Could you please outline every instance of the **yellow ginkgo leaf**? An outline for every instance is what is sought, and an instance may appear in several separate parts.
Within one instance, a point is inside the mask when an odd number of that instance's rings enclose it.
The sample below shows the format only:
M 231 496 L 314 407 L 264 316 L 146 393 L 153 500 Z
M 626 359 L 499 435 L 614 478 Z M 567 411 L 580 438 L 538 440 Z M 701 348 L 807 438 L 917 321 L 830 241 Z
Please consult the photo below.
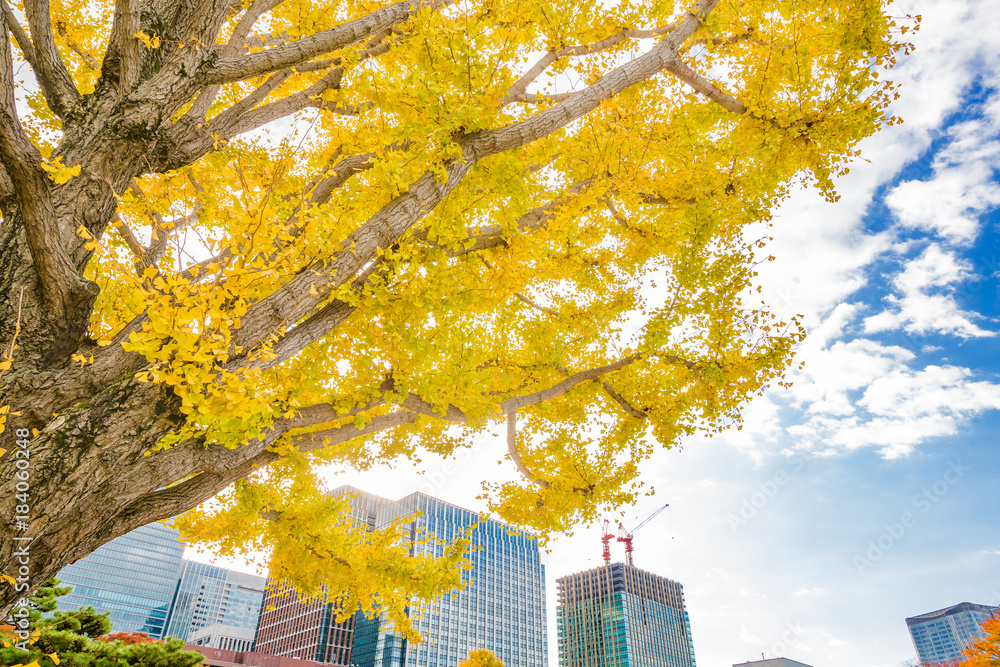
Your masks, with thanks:
M 156 35 L 150 36 L 141 31 L 133 34 L 133 36 L 140 40 L 149 51 L 158 47 L 160 43 L 160 38 Z
M 81 170 L 80 165 L 70 167 L 63 164 L 61 156 L 57 156 L 54 161 L 42 161 L 41 166 L 51 180 L 58 185 L 63 184 L 79 174 Z

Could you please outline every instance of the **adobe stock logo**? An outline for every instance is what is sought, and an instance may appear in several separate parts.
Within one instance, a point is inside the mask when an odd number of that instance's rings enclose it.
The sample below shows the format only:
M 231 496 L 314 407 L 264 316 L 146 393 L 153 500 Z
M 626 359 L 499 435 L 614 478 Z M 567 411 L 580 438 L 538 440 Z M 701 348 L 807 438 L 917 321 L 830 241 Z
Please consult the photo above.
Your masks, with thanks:
M 911 505 L 916 511 L 907 511 L 902 513 L 897 522 L 882 524 L 885 530 L 875 539 L 869 540 L 864 555 L 855 555 L 853 560 L 856 570 L 862 575 L 876 563 L 882 560 L 887 553 L 900 541 L 904 538 L 909 529 L 918 523 L 919 517 L 926 514 L 947 495 L 952 487 L 958 483 L 971 468 L 962 464 L 960 461 L 950 461 L 942 477 L 923 489 L 911 499 Z
M 740 506 L 737 512 L 727 514 L 727 523 L 734 534 L 749 523 L 779 492 L 781 488 L 788 484 L 792 475 L 801 471 L 805 464 L 805 460 L 797 456 L 790 460 L 787 472 L 785 469 L 779 470 L 768 480 L 757 484 L 757 490 L 742 498 Z

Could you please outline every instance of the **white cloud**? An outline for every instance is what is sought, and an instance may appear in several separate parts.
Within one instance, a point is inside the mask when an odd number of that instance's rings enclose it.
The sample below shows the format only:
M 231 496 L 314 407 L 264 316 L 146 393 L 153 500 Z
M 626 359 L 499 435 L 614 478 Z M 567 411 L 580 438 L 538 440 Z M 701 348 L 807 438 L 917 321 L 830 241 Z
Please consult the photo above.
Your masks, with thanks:
M 867 408 L 872 414 L 908 419 L 943 413 L 961 417 L 988 409 L 1000 409 L 1000 385 L 982 381 L 976 382 L 968 381 L 972 374 L 969 369 L 952 366 L 929 366 L 915 373 L 906 369 L 899 369 L 889 375 L 877 379 L 869 386 L 859 404 Z
M 993 179 L 994 170 L 1000 165 L 1000 143 L 991 140 L 973 150 L 975 154 L 963 156 L 963 162 L 946 166 L 935 164 L 934 177 L 926 181 L 908 181 L 900 184 L 885 199 L 901 227 L 935 233 L 953 243 L 970 243 L 977 237 L 980 227 L 980 216 L 1000 205 L 1000 187 Z M 984 131 L 983 123 L 966 123 Z M 984 150 L 989 151 L 981 158 Z
M 801 588 L 791 593 L 792 596 L 800 597 L 805 596 L 819 596 L 825 594 L 825 589 L 821 588 Z
M 955 434 L 963 422 L 988 410 L 1000 409 L 1000 385 L 985 381 L 971 381 L 972 373 L 969 369 L 952 366 L 929 366 L 920 370 L 913 370 L 899 360 L 891 370 L 881 367 L 865 385 L 862 397 L 850 403 L 851 411 L 825 410 L 811 410 L 812 416 L 800 423 L 788 428 L 788 433 L 799 440 L 799 448 L 826 451 L 877 447 L 885 458 L 897 458 L 911 453 L 917 445 L 930 439 Z M 876 363 L 886 357 L 872 357 Z
M 947 132 L 948 145 L 937 153 L 932 164 L 933 174 L 931 178 L 921 181 L 912 180 L 901 183 L 886 198 L 886 202 L 894 214 L 900 226 L 934 233 L 953 243 L 967 244 L 975 240 L 981 225 L 980 217 L 1000 205 L 1000 187 L 993 177 L 1000 164 L 1000 142 L 996 138 L 1000 132 L 1000 97 L 995 94 L 983 105 L 981 117 L 954 125 Z
M 908 262 L 904 270 L 892 279 L 893 284 L 902 296 L 890 295 L 886 300 L 893 308 L 867 318 L 864 323 L 866 332 L 872 333 L 902 328 L 908 333 L 919 334 L 936 333 L 954 335 L 965 338 L 994 336 L 995 332 L 985 330 L 973 322 L 981 316 L 962 309 L 955 298 L 957 286 L 976 277 L 969 262 L 958 259 L 954 252 L 943 250 L 939 244 L 931 243 L 917 259 Z
M 837 415 L 849 415 L 854 413 L 853 394 L 887 373 L 913 359 L 915 355 L 910 351 L 898 346 L 885 345 L 873 340 L 859 338 L 852 340 L 836 342 L 828 348 L 804 351 L 802 358 L 805 364 L 802 371 L 793 376 L 793 385 L 790 394 L 793 401 L 807 413 Z

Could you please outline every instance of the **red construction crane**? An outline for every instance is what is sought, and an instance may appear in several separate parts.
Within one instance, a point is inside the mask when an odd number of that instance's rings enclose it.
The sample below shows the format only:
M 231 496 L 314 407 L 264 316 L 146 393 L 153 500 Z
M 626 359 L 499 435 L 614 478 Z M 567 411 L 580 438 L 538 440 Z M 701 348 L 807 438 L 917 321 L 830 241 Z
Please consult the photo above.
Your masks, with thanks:
M 618 542 L 624 542 L 626 546 L 626 561 L 629 566 L 633 566 L 633 546 L 632 542 L 634 533 L 643 527 L 667 508 L 670 504 L 666 504 L 655 511 L 631 531 L 628 531 L 620 521 L 619 526 L 619 535 L 617 539 Z M 607 549 L 607 542 L 605 542 L 605 553 L 606 562 L 608 562 L 610 556 Z M 605 532 L 608 532 L 606 527 Z
M 609 565 L 611 560 L 610 549 L 610 541 L 615 538 L 614 534 L 611 531 L 611 526 L 609 520 L 604 520 L 602 531 L 603 557 L 605 565 Z

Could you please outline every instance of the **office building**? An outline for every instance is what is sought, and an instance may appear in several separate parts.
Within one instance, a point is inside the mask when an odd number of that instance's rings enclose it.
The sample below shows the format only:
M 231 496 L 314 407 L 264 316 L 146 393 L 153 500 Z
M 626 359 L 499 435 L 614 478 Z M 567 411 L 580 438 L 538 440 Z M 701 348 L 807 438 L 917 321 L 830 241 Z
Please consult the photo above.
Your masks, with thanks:
M 267 579 L 256 575 L 238 572 L 210 564 L 183 560 L 167 627 L 167 635 L 180 638 L 194 645 L 238 652 L 251 651 L 253 647 Z
M 919 658 L 922 663 L 932 664 L 963 659 L 962 651 L 971 644 L 973 640 L 983 635 L 981 628 L 982 623 L 993 615 L 1000 615 L 1000 608 L 964 602 L 953 606 L 905 619 L 906 623 Z
M 378 509 L 377 527 L 386 526 L 398 517 L 421 514 L 410 526 L 410 554 L 433 553 L 440 556 L 444 548 L 433 540 L 421 541 L 421 534 L 450 543 L 471 527 L 472 552 L 469 557 L 474 567 L 465 573 L 466 587 L 453 596 L 445 595 L 430 603 L 410 608 L 408 612 L 414 627 L 424 638 L 420 643 L 409 642 L 395 634 L 391 626 L 382 628 L 367 619 L 359 620 L 356 632 L 354 665 L 358 667 L 454 667 L 474 649 L 489 649 L 508 667 L 547 667 L 547 645 L 545 611 L 545 568 L 540 562 L 538 545 L 534 537 L 492 520 L 482 521 L 478 514 L 420 493 L 416 493 Z
M 741 663 L 732 666 L 734 667 L 810 667 L 810 666 L 800 662 L 786 658 L 776 658 L 757 661 Z
M 338 622 L 336 602 L 324 594 L 307 598 L 275 581 L 269 581 L 266 589 L 256 640 L 255 652 L 314 661 L 345 667 L 352 664 L 352 649 L 356 624 L 359 620 L 354 616 Z M 333 495 L 351 495 L 352 518 L 369 529 L 375 526 L 377 510 L 392 501 L 348 486 L 343 486 L 333 490 Z M 360 624 L 371 633 L 370 623 L 365 627 L 363 616 Z
M 114 632 L 142 632 L 156 638 L 164 637 L 169 611 L 179 576 L 184 546 L 179 540 L 178 531 L 158 523 L 153 523 L 134 530 L 103 545 L 88 555 L 63 569 L 57 574 L 57 578 L 74 589 L 70 594 L 59 599 L 57 608 L 68 611 L 90 605 L 101 611 L 110 611 Z
M 615 563 L 557 579 L 558 598 L 557 619 L 560 667 L 696 667 L 689 620 L 681 584 L 622 563 Z
M 288 657 L 282 657 L 267 655 L 255 652 L 238 652 L 188 644 L 184 649 L 200 653 L 205 657 L 198 667 L 329 667 L 324 663 Z

